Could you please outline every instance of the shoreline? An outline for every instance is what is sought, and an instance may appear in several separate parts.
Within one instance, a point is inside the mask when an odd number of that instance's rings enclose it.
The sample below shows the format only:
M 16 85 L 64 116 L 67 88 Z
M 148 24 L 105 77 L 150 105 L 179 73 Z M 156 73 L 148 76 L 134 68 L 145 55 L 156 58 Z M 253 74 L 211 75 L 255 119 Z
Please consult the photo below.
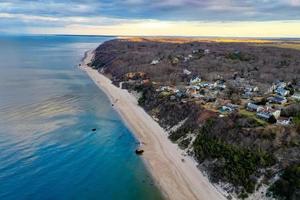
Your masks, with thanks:
M 145 163 L 156 184 L 166 199 L 179 200 L 194 200 L 192 199 L 204 200 L 213 199 L 211 200 L 226 199 L 209 181 L 196 166 L 198 164 L 189 156 L 184 156 L 182 150 L 180 150 L 178 146 L 169 140 L 166 132 L 137 103 L 137 99 L 126 90 L 118 88 L 112 84 L 110 79 L 88 66 L 87 65 L 93 58 L 93 51 L 85 52 L 85 56 L 82 62 L 80 68 L 88 74 L 88 75 L 102 91 L 106 94 L 116 110 L 119 114 L 126 125 L 132 132 L 137 139 L 142 145 L 144 152 L 142 156 L 143 160 Z

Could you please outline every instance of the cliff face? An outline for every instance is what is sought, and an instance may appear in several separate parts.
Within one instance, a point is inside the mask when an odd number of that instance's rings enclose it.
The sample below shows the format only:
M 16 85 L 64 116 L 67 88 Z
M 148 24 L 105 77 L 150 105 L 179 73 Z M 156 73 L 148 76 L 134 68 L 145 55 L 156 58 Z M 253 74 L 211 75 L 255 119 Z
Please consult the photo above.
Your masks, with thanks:
M 225 79 L 231 78 L 234 74 L 248 79 L 260 85 L 270 84 L 276 80 L 283 80 L 300 82 L 300 52 L 296 50 L 264 46 L 253 43 L 229 43 L 201 42 L 173 43 L 149 41 L 144 40 L 137 42 L 128 41 L 119 39 L 106 42 L 96 49 L 96 56 L 92 65 L 96 68 L 104 68 L 106 73 L 110 73 L 115 77 L 121 78 L 126 73 L 134 71 L 144 71 L 154 81 L 173 83 L 177 83 L 184 80 L 182 73 L 183 69 L 188 69 L 192 74 L 196 74 L 207 80 L 211 80 L 221 76 Z M 153 60 L 158 60 L 157 64 L 151 64 Z
M 281 107 L 282 113 L 285 117 L 294 117 L 294 124 L 287 126 L 281 126 L 268 123 L 258 119 L 249 112 L 245 111 L 238 86 L 232 85 L 224 90 L 217 90 L 218 95 L 211 98 L 205 98 L 217 92 L 213 89 L 207 89 L 198 91 L 204 98 L 196 98 L 187 96 L 178 91 L 184 86 L 189 85 L 190 78 L 196 75 L 208 81 L 221 80 L 229 83 L 237 77 L 247 80 L 250 84 L 258 86 L 262 90 L 260 103 L 265 102 L 267 98 L 262 94 L 277 80 L 284 80 L 288 82 L 292 82 L 295 87 L 300 84 L 300 51 L 275 47 L 259 46 L 254 43 L 229 43 L 201 42 L 197 41 L 182 43 L 150 41 L 143 40 L 139 41 L 113 40 L 100 45 L 96 50 L 95 58 L 91 64 L 91 66 L 106 74 L 111 76 L 115 83 L 123 82 L 123 87 L 129 90 L 135 90 L 141 94 L 139 103 L 169 134 L 170 139 L 175 142 L 189 154 L 195 157 L 199 163 L 199 167 L 205 169 L 212 181 L 217 183 L 221 182 L 230 183 L 233 187 L 227 188 L 228 192 L 238 194 L 242 198 L 256 191 L 263 185 L 272 185 L 274 178 L 282 171 L 300 163 L 300 102 L 294 102 L 285 107 Z M 242 112 L 233 112 L 229 114 L 220 114 L 219 102 L 237 102 Z M 176 93 L 174 88 L 162 89 L 165 85 L 176 86 Z M 275 195 L 279 191 L 274 190 L 277 186 L 272 186 L 272 191 Z M 296 189 L 292 193 L 300 190 Z

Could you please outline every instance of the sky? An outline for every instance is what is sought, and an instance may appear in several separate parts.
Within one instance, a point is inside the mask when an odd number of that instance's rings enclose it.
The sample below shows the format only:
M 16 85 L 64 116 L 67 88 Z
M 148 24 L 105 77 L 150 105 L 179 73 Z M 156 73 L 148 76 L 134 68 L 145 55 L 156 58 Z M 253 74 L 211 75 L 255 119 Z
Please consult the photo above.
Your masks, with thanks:
M 157 35 L 180 36 L 203 36 L 248 37 L 300 37 L 300 0 L 0 0 L 0 33 L 17 34 L 72 34 L 95 35 Z

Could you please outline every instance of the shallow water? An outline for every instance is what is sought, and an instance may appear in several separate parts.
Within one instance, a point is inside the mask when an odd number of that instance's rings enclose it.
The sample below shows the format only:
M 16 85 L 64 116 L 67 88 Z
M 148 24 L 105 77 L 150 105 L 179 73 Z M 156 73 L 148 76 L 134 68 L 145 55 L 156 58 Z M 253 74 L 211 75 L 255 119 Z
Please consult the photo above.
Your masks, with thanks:
M 78 69 L 77 66 L 85 51 L 96 47 L 102 42 L 112 38 L 102 37 L 38 36 L 0 36 L 0 199 L 11 199 L 15 200 L 26 199 L 96 199 L 106 200 L 119 199 L 125 200 L 130 199 L 161 199 L 160 193 L 155 186 L 140 157 L 134 154 L 137 143 L 130 131 L 125 127 L 117 113 L 113 110 L 106 96 L 94 84 L 85 73 Z M 91 131 L 92 128 L 97 128 L 96 132 Z

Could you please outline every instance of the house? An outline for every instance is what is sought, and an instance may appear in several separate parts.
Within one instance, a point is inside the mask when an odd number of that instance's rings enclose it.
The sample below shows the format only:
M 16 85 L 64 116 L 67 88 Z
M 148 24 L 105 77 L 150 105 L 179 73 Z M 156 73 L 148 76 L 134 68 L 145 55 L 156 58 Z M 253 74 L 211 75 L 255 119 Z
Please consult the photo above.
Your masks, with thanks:
M 146 73 L 142 72 L 131 72 L 127 73 L 123 76 L 128 80 L 132 79 L 136 80 L 139 79 L 143 78 L 142 79 L 146 77 Z
M 203 88 L 210 86 L 208 85 L 210 84 L 206 82 L 203 82 L 199 83 L 199 86 Z
M 274 109 L 270 107 L 265 107 L 267 108 L 264 108 L 260 110 L 256 113 L 257 117 L 258 117 L 267 121 L 271 121 L 270 120 L 272 116 L 277 120 L 280 116 L 281 112 L 282 111 Z
M 218 83 L 217 85 L 217 82 L 213 83 L 210 83 L 209 85 L 209 89 L 213 89 L 217 87 Z
M 199 78 L 198 76 L 190 80 L 190 84 L 192 85 L 197 84 L 201 82 L 201 78 Z
M 258 92 L 259 90 L 259 88 L 255 86 L 256 87 L 247 86 L 249 87 L 245 87 L 244 90 L 245 94 L 247 92 Z
M 174 89 L 169 86 L 161 86 L 161 87 L 155 90 L 158 92 L 167 91 L 170 92 L 168 91 L 173 91 Z
M 277 120 L 277 124 L 281 125 L 286 126 L 290 125 L 292 121 L 292 120 L 291 116 L 290 118 L 285 118 L 281 117 Z
M 190 55 L 186 56 L 188 57 L 184 57 L 184 62 L 185 62 L 189 60 L 194 56 Z
M 270 107 L 266 107 L 259 111 L 260 112 L 264 112 L 269 113 L 275 117 L 277 120 L 280 116 L 281 112 L 281 110 L 277 110 Z
M 272 116 L 272 114 L 268 112 L 266 112 L 260 111 L 262 112 L 258 112 L 256 113 L 257 117 L 258 117 L 266 121 L 269 121 Z
M 228 102 L 227 107 L 229 107 L 234 110 L 236 110 L 240 107 L 238 105 L 229 103 Z
M 271 84 L 273 85 L 268 89 L 267 93 L 273 93 L 276 88 L 276 85 L 275 84 Z
M 230 107 L 225 105 L 226 106 L 222 106 L 220 111 L 223 112 L 229 112 L 230 113 L 234 111 L 235 110 Z
M 194 85 L 191 87 L 197 90 L 200 90 L 200 86 Z
M 195 88 L 191 87 L 186 89 L 188 90 L 186 91 L 188 95 L 192 95 L 190 96 L 198 94 L 197 90 Z
M 185 93 L 186 92 L 182 91 L 179 90 L 175 92 L 177 97 L 182 98 L 180 97 L 185 97 Z
M 268 98 L 268 99 L 270 103 L 283 104 L 287 103 L 287 99 L 285 97 L 279 96 L 276 96 L 272 97 Z
M 209 49 L 205 49 L 204 52 L 204 54 L 209 54 L 210 52 L 210 50 Z
M 224 84 L 218 84 L 216 87 L 221 90 L 222 90 L 226 89 L 226 85 Z
M 262 106 L 257 105 L 253 103 L 248 103 L 246 108 L 248 111 L 257 112 L 261 111 L 263 108 Z
M 200 98 L 204 97 L 204 96 L 198 93 L 190 95 L 194 98 Z
M 285 96 L 289 95 L 290 91 L 283 88 L 284 87 L 280 87 L 276 89 L 275 92 L 277 94 L 281 96 Z
M 256 86 L 252 88 L 253 93 L 254 92 L 258 92 L 259 90 L 260 89 Z
M 159 60 L 151 60 L 153 61 L 149 64 L 154 65 L 155 65 L 159 63 Z
M 222 106 L 220 111 L 223 112 L 231 112 L 229 113 L 236 111 L 238 109 L 238 105 L 233 104 L 229 103 L 227 104 L 223 106 Z
M 300 100 L 300 93 L 294 93 L 292 96 L 292 98 L 296 100 Z
M 216 82 L 215 80 L 214 87 L 221 90 L 222 90 L 226 88 L 225 81 L 223 80 L 217 80 Z M 217 76 L 220 77 L 220 75 Z
M 183 72 L 185 75 L 190 75 L 192 72 L 186 69 L 184 69 Z
M 281 111 L 282 110 L 270 110 L 269 112 L 276 118 L 274 119 L 278 119 L 280 117 Z
M 247 99 L 249 99 L 253 97 L 254 95 L 254 93 L 252 92 L 245 92 L 242 96 L 242 98 Z
M 287 85 L 285 82 L 281 81 L 277 81 L 275 82 L 276 88 L 285 88 Z

